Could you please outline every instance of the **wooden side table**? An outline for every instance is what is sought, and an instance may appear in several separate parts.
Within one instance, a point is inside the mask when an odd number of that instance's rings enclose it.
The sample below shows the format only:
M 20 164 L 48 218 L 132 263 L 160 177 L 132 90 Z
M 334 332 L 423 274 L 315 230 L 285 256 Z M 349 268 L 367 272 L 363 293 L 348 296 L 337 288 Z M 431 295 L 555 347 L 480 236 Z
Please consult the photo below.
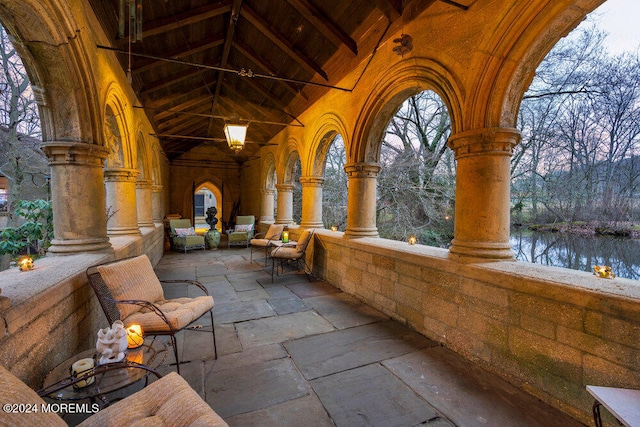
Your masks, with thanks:
M 607 387 L 587 385 L 586 389 L 595 399 L 593 406 L 594 424 L 598 427 L 602 427 L 602 423 L 600 415 L 600 406 L 604 406 L 622 425 L 629 427 L 640 426 L 640 390 Z

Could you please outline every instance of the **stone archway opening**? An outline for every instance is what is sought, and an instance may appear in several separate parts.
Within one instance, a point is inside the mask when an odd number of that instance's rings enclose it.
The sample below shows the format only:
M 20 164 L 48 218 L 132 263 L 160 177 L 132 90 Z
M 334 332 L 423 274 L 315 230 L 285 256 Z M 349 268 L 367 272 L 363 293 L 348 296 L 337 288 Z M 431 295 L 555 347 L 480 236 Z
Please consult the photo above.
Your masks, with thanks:
M 207 210 L 212 207 L 216 208 L 215 218 L 219 219 L 216 225 L 216 229 L 221 232 L 222 228 L 222 194 L 219 188 L 212 183 L 207 181 L 196 188 L 193 195 L 194 228 L 195 227 L 197 231 L 205 231 L 210 229 L 210 225 L 206 222 L 207 216 Z
M 326 228 L 338 231 L 345 231 L 347 222 L 348 182 L 348 178 L 344 168 L 346 161 L 346 151 L 343 138 L 341 134 L 332 134 L 328 140 L 328 146 L 326 150 L 323 167 L 323 174 L 324 180 L 322 184 L 322 220 Z
M 380 237 L 401 241 L 405 241 L 411 236 L 415 236 L 419 243 L 434 246 L 446 247 L 453 237 L 453 219 L 455 201 L 456 167 L 452 151 L 447 148 L 447 142 L 451 132 L 451 122 L 449 113 L 443 100 L 434 91 L 426 90 L 407 97 L 394 114 L 386 128 L 379 150 L 379 161 L 381 168 L 377 178 L 377 216 L 376 221 Z

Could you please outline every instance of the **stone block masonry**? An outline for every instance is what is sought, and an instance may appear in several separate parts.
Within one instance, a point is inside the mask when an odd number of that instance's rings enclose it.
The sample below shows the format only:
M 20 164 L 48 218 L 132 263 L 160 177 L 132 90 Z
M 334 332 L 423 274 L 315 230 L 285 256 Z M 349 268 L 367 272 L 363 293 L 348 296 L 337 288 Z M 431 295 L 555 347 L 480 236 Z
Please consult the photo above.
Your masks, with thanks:
M 373 307 L 506 379 L 512 383 L 587 424 L 592 423 L 591 408 L 593 400 L 584 387 L 589 384 L 640 389 L 640 293 L 636 281 L 615 278 L 615 282 L 597 278 L 589 273 L 512 261 L 477 263 L 458 263 L 447 250 L 374 238 L 347 239 L 340 234 L 322 231 L 317 234 L 311 258 L 314 273 Z

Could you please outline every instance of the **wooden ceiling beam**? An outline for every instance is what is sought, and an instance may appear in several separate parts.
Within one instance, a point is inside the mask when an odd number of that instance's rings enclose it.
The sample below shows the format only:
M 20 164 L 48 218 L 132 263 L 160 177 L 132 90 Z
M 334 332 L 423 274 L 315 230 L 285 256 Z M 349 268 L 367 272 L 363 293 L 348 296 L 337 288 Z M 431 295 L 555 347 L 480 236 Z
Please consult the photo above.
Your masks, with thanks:
M 280 111 L 276 111 L 267 107 L 261 106 L 247 102 L 240 104 L 238 102 L 234 102 L 235 105 L 242 105 L 245 112 L 244 116 L 240 116 L 244 119 L 248 120 L 255 116 L 258 120 L 262 119 L 275 122 L 282 122 L 282 115 L 287 113 Z M 246 99 L 238 92 L 233 88 L 229 86 L 225 87 L 225 89 L 228 93 L 228 99 L 241 99 L 246 101 Z
M 357 45 L 355 41 L 332 21 L 326 15 L 307 0 L 286 0 L 326 38 L 336 46 L 345 45 L 355 57 L 358 53 Z
M 253 79 L 248 78 L 242 82 L 250 86 L 253 90 L 259 94 L 264 98 L 268 98 L 273 104 L 282 109 L 285 113 L 289 114 L 287 110 L 287 104 L 275 97 L 274 97 L 259 84 Z
M 234 112 L 238 114 L 243 118 L 255 116 L 255 113 L 252 113 L 249 109 L 242 105 L 236 102 L 232 99 L 226 98 L 220 98 L 220 105 L 227 110 Z M 258 139 L 264 139 L 264 135 L 269 133 L 266 129 L 266 125 L 259 122 L 250 122 L 247 136 L 247 139 L 255 140 Z M 256 138 L 255 133 L 260 133 L 260 138 Z
M 222 54 L 220 61 L 220 66 L 226 68 L 228 59 L 232 46 L 238 19 L 242 5 L 242 0 L 233 0 L 233 4 L 231 6 L 231 13 L 228 27 Z M 214 115 L 220 95 L 221 90 L 224 79 L 224 72 L 220 71 L 219 70 L 211 110 L 211 114 Z M 214 123 L 213 118 L 209 120 L 209 126 L 208 131 L 210 134 L 213 130 Z
M 244 6 L 240 15 L 246 20 L 290 57 L 302 67 L 313 74 L 319 74 L 324 80 L 329 81 L 328 77 L 325 71 L 317 64 L 301 52 L 294 48 L 292 44 L 280 33 L 276 33 L 268 23 L 255 12 L 247 6 Z
M 197 53 L 218 47 L 224 43 L 224 38 L 221 36 L 216 36 L 208 38 L 190 47 L 190 50 L 183 46 L 176 48 L 169 52 L 165 52 L 166 57 L 172 59 L 178 59 L 187 58 Z M 143 59 L 143 60 L 133 62 L 132 71 L 135 74 L 146 72 L 157 66 L 168 64 L 166 61 L 155 59 Z
M 386 17 L 392 22 L 396 21 L 398 19 L 402 16 L 402 0 L 373 0 L 373 2 L 377 8 L 381 10 Z
M 203 119 L 199 117 L 193 116 L 188 116 L 187 115 L 188 119 L 180 124 L 170 128 L 169 132 L 167 128 L 163 133 L 180 134 L 186 131 L 193 133 L 194 130 L 199 129 L 202 125 Z M 208 122 L 206 119 L 203 121 Z
M 174 115 L 179 114 L 190 108 L 195 107 L 203 103 L 207 102 L 211 102 L 211 96 L 209 94 L 190 99 L 188 101 L 166 108 L 166 110 L 173 110 L 171 111 L 160 111 L 154 114 L 154 118 L 157 120 L 164 120 Z
M 190 118 L 196 117 L 202 120 L 208 120 L 208 118 L 201 117 L 190 114 L 176 114 L 174 117 L 158 121 L 158 127 L 164 131 L 169 128 L 173 126 L 177 126 L 184 122 Z M 197 114 L 207 114 L 210 109 L 210 105 L 208 102 L 206 105 L 202 105 L 189 111 L 190 113 Z
M 152 100 L 148 100 L 144 105 L 145 107 L 170 109 L 190 101 L 194 97 L 205 96 L 211 99 L 211 94 L 207 88 L 212 85 L 212 83 L 208 83 L 201 87 L 196 86 L 191 90 L 187 92 L 182 92 L 163 97 Z M 206 94 L 202 94 L 205 90 Z
M 197 69 L 195 70 L 191 69 L 186 71 L 172 75 L 160 80 L 150 82 L 142 88 L 138 93 L 146 95 L 155 91 L 168 87 L 185 80 L 195 77 L 199 76 L 209 70 L 204 69 Z
M 175 16 L 170 16 L 146 23 L 143 23 L 143 31 L 142 35 L 143 39 L 193 24 L 227 13 L 231 10 L 231 6 L 227 5 L 221 5 L 217 3 L 211 5 L 207 5 L 193 9 Z M 130 37 L 126 36 L 119 40 L 119 44 L 128 44 L 129 38 Z
M 277 74 L 275 67 L 259 55 L 250 47 L 243 43 L 234 40 L 234 48 L 243 56 L 254 63 L 264 74 L 275 75 Z M 278 84 L 284 87 L 287 91 L 296 96 L 301 96 L 306 100 L 309 98 L 302 92 L 302 88 L 291 82 L 281 81 L 277 81 Z

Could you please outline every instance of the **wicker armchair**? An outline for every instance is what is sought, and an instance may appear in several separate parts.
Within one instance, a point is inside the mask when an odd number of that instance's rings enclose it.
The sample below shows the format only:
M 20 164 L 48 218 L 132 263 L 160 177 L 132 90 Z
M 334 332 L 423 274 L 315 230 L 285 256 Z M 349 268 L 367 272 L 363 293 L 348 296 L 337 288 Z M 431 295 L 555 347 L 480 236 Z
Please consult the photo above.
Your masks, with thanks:
M 216 340 L 212 309 L 214 304 L 213 298 L 209 295 L 205 287 L 196 281 L 184 280 L 176 280 L 162 281 L 162 283 L 187 286 L 192 285 L 198 287 L 205 295 L 192 298 L 179 298 L 165 301 L 161 283 L 158 279 L 147 256 L 143 255 L 135 257 L 90 267 L 86 272 L 89 282 L 95 293 L 110 325 L 117 320 L 121 320 L 127 327 L 134 323 L 142 326 L 143 334 L 151 336 L 168 335 L 173 346 L 178 374 L 180 370 L 180 365 L 175 334 L 184 329 L 208 311 L 210 315 L 214 349 L 217 358 Z

